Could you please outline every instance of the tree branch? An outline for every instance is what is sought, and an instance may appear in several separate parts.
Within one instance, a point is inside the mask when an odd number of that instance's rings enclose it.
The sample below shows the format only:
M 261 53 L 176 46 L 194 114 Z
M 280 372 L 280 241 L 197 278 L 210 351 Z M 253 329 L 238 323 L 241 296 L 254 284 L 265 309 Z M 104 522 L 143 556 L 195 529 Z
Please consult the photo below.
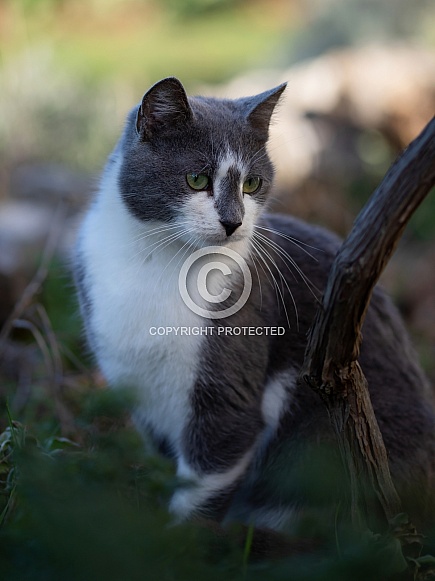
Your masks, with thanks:
M 364 481 L 371 484 L 388 520 L 401 512 L 401 503 L 391 479 L 385 447 L 371 404 L 366 379 L 357 361 L 361 343 L 361 330 L 374 287 L 393 252 L 412 214 L 435 184 L 435 117 L 408 147 L 390 168 L 385 177 L 357 218 L 352 230 L 340 249 L 331 269 L 321 307 L 317 313 L 311 332 L 300 379 L 306 382 L 322 396 L 338 437 L 341 454 L 350 479 L 352 500 L 352 519 L 357 526 L 364 526 L 364 506 L 370 505 L 369 491 L 364 490 Z

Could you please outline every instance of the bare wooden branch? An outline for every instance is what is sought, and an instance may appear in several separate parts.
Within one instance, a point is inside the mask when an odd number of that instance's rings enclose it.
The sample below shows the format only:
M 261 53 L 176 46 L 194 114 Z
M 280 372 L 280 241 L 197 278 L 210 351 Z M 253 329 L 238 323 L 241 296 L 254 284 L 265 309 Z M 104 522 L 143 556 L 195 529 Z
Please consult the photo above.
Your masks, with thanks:
M 352 517 L 358 526 L 363 525 L 361 506 L 367 499 L 361 483 L 370 482 L 388 520 L 401 511 L 401 503 L 391 479 L 385 447 L 371 404 L 366 380 L 357 361 L 361 343 L 361 330 L 374 287 L 393 252 L 412 214 L 435 184 L 435 117 L 393 164 L 380 185 L 357 218 L 351 232 L 343 244 L 332 266 L 322 302 L 311 331 L 301 378 L 322 395 L 337 434 L 344 463 L 349 473 L 352 497 Z

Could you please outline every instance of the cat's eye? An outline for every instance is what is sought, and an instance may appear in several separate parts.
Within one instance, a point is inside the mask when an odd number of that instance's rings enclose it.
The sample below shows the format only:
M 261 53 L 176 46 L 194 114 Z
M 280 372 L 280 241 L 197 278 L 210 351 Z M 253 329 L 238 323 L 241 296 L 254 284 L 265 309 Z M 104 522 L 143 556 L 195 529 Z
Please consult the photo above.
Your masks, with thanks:
M 187 182 L 190 187 L 195 190 L 205 190 L 209 189 L 209 178 L 207 175 L 199 173 L 192 173 L 187 173 L 186 178 Z
M 250 194 L 252 194 L 256 192 L 260 187 L 262 182 L 261 178 L 260 178 L 256 176 L 251 176 L 246 179 L 243 184 L 243 193 Z

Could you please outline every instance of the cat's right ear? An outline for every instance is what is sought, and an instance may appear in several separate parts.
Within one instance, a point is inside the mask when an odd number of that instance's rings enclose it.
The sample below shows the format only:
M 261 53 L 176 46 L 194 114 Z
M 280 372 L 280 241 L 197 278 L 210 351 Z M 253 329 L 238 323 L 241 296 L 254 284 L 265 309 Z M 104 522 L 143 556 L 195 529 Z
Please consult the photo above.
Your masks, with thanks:
M 183 86 L 177 78 L 173 77 L 168 77 L 158 82 L 150 88 L 143 98 L 137 113 L 136 126 L 137 133 L 142 141 L 149 141 L 157 132 L 169 129 L 186 122 L 192 118 L 192 111 L 188 102 L 187 96 Z
M 259 135 L 262 135 L 264 139 L 268 139 L 270 121 L 275 108 L 287 86 L 287 82 L 261 94 L 239 100 L 245 111 L 246 116 L 252 128 L 257 131 Z

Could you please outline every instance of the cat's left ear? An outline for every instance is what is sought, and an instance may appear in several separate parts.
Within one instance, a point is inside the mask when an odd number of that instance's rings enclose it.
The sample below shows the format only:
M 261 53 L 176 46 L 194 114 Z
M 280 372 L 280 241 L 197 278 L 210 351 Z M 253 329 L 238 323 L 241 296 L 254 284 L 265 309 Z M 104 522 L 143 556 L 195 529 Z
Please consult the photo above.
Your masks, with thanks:
M 266 140 L 268 138 L 269 126 L 272 114 L 288 83 L 284 83 L 279 86 L 255 96 L 243 99 L 242 100 L 245 110 L 245 114 L 248 121 L 252 127 L 263 135 Z
M 142 141 L 149 141 L 157 132 L 167 130 L 187 121 L 192 118 L 192 111 L 188 102 L 187 96 L 183 86 L 177 78 L 173 77 L 168 77 L 158 82 L 150 88 L 143 98 L 137 113 L 136 125 L 137 133 Z

